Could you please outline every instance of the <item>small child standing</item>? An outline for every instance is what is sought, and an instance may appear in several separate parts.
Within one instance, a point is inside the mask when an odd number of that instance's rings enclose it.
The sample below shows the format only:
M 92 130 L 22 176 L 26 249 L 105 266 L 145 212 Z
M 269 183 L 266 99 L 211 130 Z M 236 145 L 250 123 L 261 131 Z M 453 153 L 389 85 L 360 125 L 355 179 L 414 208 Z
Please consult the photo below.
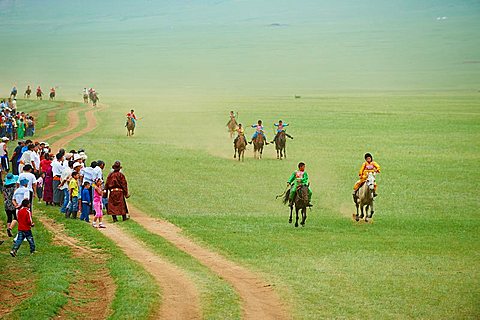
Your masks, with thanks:
M 95 182 L 94 187 L 94 192 L 93 207 L 95 211 L 95 216 L 92 225 L 94 227 L 96 227 L 96 221 L 100 222 L 99 223 L 98 227 L 101 228 L 105 228 L 105 227 L 102 222 L 103 213 L 102 210 L 102 200 L 103 194 L 102 181 L 99 177 Z
M 89 216 L 91 209 L 91 202 L 90 187 L 91 187 L 89 182 L 85 181 L 83 185 L 83 187 L 81 197 L 81 203 L 82 201 L 81 207 L 81 211 L 80 220 L 84 221 L 89 222 Z
M 36 188 L 37 194 L 39 201 L 38 201 L 40 204 L 43 197 L 43 191 L 44 183 L 45 173 L 42 172 L 38 179 L 36 181 Z
M 31 254 L 35 253 L 35 245 L 31 229 L 34 225 L 31 217 L 31 213 L 29 208 L 30 206 L 30 202 L 28 199 L 24 199 L 21 204 L 21 208 L 19 210 L 17 214 L 18 222 L 18 233 L 17 238 L 10 252 L 11 256 L 16 258 L 17 252 L 23 241 L 26 238 L 29 243 L 30 247 L 30 252 Z
M 73 219 L 77 219 L 78 208 L 78 201 L 79 189 L 77 180 L 79 175 L 78 171 L 73 171 L 72 176 L 72 177 L 69 182 L 68 186 L 69 192 L 69 204 L 66 211 L 66 218 L 70 218 L 71 215 Z

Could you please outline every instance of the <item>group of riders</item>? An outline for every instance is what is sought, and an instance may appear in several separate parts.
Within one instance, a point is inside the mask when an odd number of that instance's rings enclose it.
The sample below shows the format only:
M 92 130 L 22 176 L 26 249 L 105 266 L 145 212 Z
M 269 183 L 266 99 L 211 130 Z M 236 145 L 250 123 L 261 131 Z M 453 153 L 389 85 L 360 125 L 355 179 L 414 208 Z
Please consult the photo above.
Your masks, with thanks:
M 39 85 L 36 89 L 36 96 L 37 100 L 42 100 L 43 96 L 43 92 L 40 86 Z M 24 98 L 30 98 L 32 91 L 31 87 L 32 86 L 28 85 L 24 93 Z M 55 99 L 56 91 L 55 87 L 51 87 L 50 90 L 49 98 L 50 100 L 54 100 Z M 10 96 L 11 98 L 15 99 L 18 93 L 16 86 L 14 86 L 11 91 Z
M 305 163 L 301 162 L 298 165 L 298 170 L 294 171 L 288 180 L 287 183 L 290 188 L 289 203 L 290 207 L 292 207 L 296 192 L 302 185 L 308 186 L 308 202 L 307 207 L 312 207 L 311 201 L 312 193 L 307 172 L 305 170 Z M 358 197 L 358 191 L 360 188 L 366 181 L 369 174 L 375 174 L 380 173 L 380 166 L 374 161 L 371 153 L 366 153 L 364 156 L 365 161 L 362 165 L 359 171 L 359 179 L 354 185 L 352 194 L 354 202 L 357 203 Z M 245 135 L 245 130 L 241 124 L 238 124 L 237 130 L 237 136 L 234 141 L 234 146 L 239 139 L 244 139 L 245 143 L 251 144 L 253 140 L 257 138 L 258 135 L 262 135 L 266 145 L 269 144 L 264 132 L 264 128 L 260 119 L 257 123 L 250 126 L 256 130 L 251 140 L 247 142 Z M 276 136 L 270 143 L 274 142 L 282 132 L 291 139 L 294 137 L 286 133 L 285 129 L 289 124 L 285 123 L 281 120 L 273 125 L 276 127 Z M 234 112 L 230 110 L 230 118 L 229 123 L 236 122 L 236 116 Z M 377 197 L 377 184 L 374 183 L 373 197 Z
M 98 95 L 98 94 L 94 88 L 88 88 L 87 90 L 86 86 L 83 90 L 83 99 L 86 104 L 90 101 L 92 102 L 93 106 L 96 106 L 97 101 L 99 100 Z

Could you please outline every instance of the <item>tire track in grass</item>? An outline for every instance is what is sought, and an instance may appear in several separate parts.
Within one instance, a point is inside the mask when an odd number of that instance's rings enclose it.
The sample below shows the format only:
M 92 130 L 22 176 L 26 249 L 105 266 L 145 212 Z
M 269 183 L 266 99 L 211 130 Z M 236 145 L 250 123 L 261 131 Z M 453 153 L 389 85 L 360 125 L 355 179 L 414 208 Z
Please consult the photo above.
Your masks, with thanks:
M 180 228 L 166 221 L 148 216 L 144 213 L 130 205 L 130 212 L 136 222 L 152 233 L 159 235 L 180 249 L 193 257 L 231 284 L 238 293 L 242 301 L 242 306 L 243 318 L 252 320 L 263 319 L 290 319 L 284 305 L 273 289 L 271 285 L 266 283 L 252 272 L 215 252 L 200 246 L 190 239 L 180 234 L 181 230 Z
M 142 265 L 148 272 L 152 274 L 162 288 L 162 304 L 154 317 L 164 319 L 201 319 L 199 296 L 194 284 L 174 265 L 162 259 L 157 255 L 149 250 L 141 243 L 124 232 L 113 224 L 109 224 L 107 229 L 102 230 L 103 233 L 117 244 L 129 258 L 136 261 Z M 72 140 L 96 128 L 97 123 L 94 113 L 103 107 L 88 110 L 85 114 L 87 121 L 87 126 L 81 130 L 73 132 L 62 137 L 52 145 L 52 149 L 59 149 L 63 147 Z M 78 112 L 69 113 L 70 128 L 77 128 L 79 121 Z M 70 116 L 75 117 L 77 119 L 70 118 Z

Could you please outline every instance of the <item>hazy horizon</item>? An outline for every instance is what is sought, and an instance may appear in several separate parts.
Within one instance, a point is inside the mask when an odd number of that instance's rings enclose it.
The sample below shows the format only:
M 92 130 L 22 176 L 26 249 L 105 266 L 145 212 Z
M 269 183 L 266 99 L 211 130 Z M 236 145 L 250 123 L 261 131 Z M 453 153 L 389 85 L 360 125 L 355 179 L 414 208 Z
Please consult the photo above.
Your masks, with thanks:
M 158 95 L 241 95 L 270 94 L 285 95 L 333 91 L 480 90 L 480 1 L 374 1 L 364 4 L 354 1 L 233 1 L 103 1 L 19 1 L 0 1 L 0 38 L 3 44 L 0 92 L 5 96 L 15 83 L 22 94 L 27 84 L 41 85 L 45 92 L 52 86 L 59 86 L 59 96 L 73 97 L 79 94 L 84 86 L 92 86 L 106 96 L 127 96 L 133 93 L 146 98 Z

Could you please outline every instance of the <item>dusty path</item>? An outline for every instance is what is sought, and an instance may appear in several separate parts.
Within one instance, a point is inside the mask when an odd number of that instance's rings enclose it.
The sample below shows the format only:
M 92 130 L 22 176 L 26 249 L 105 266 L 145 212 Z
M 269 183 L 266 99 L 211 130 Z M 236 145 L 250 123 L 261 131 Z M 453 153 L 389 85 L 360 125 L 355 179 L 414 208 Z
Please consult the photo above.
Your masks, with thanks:
M 163 302 L 156 313 L 155 317 L 163 319 L 201 319 L 200 303 L 198 293 L 193 282 L 186 277 L 177 267 L 162 259 L 153 252 L 145 248 L 145 245 L 141 243 L 127 234 L 119 228 L 112 224 L 108 224 L 106 229 L 101 230 L 105 235 L 117 243 L 117 244 L 129 258 L 138 262 L 150 273 L 154 276 L 162 289 Z M 96 128 L 96 119 L 94 115 L 95 112 L 102 109 L 101 105 L 100 107 L 88 110 L 85 114 L 87 121 L 87 126 L 81 130 L 73 132 L 61 138 L 52 145 L 52 150 L 55 151 L 65 146 L 72 140 Z M 68 113 L 77 119 L 69 118 L 70 123 L 69 128 L 75 128 L 79 126 L 78 112 Z
M 242 300 L 243 319 L 289 319 L 284 306 L 280 299 L 272 289 L 271 285 L 267 284 L 250 271 L 228 260 L 217 253 L 202 247 L 186 237 L 180 234 L 181 229 L 174 225 L 166 221 L 149 217 L 149 216 L 130 205 L 130 213 L 134 220 L 140 224 L 150 232 L 160 235 L 181 250 L 189 254 L 195 258 L 201 263 L 226 280 L 235 288 Z
M 128 235 L 118 227 L 111 223 L 101 231 L 116 243 L 124 252 L 127 256 L 141 264 L 158 282 L 162 289 L 162 296 L 163 298 L 161 308 L 157 314 L 157 318 L 162 319 L 201 319 L 200 304 L 198 294 L 194 284 L 175 266 L 161 258 L 153 252 L 145 248 L 145 245 Z
M 79 122 L 79 118 L 78 114 L 79 110 L 72 110 L 70 111 L 69 111 L 67 116 L 69 125 L 65 130 L 69 130 L 69 128 L 75 128 L 78 126 Z M 63 132 L 55 131 L 47 135 L 43 135 L 41 136 L 43 140 L 47 140 L 58 135 L 62 133 Z M 51 124 L 44 128 L 44 130 L 50 127 L 51 125 Z M 55 150 L 53 151 L 57 151 L 59 150 Z

